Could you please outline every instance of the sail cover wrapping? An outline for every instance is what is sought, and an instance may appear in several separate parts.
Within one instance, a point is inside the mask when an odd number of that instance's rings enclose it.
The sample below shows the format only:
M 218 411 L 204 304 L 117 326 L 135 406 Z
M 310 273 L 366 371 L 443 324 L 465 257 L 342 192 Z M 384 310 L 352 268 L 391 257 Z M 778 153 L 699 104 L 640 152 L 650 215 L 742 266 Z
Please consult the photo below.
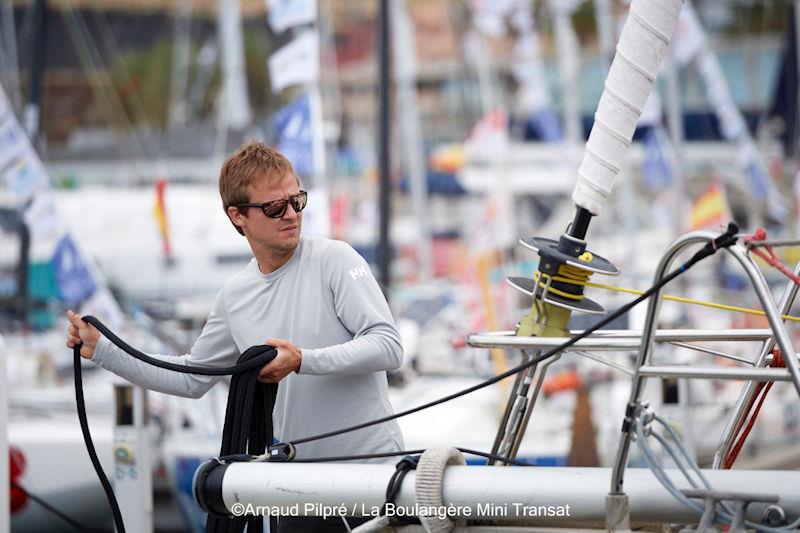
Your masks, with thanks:
M 579 177 L 572 196 L 576 204 L 597 216 L 612 191 L 614 181 L 620 169 L 625 152 L 630 143 L 638 121 L 672 37 L 682 5 L 682 0 L 634 0 L 631 5 L 595 116 L 595 120 L 578 173 Z

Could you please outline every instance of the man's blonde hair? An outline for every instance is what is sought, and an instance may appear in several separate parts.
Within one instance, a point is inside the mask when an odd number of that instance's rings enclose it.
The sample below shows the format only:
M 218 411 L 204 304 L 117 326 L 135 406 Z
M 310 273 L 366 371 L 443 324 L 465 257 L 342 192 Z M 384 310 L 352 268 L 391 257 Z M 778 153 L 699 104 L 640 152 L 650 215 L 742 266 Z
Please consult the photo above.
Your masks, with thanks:
M 256 140 L 250 140 L 241 146 L 225 160 L 222 166 L 219 178 L 219 188 L 224 210 L 227 216 L 228 207 L 249 202 L 247 188 L 259 180 L 265 180 L 269 184 L 279 181 L 289 175 L 295 176 L 299 181 L 289 160 L 277 151 Z M 242 229 L 231 221 L 239 234 L 244 235 Z

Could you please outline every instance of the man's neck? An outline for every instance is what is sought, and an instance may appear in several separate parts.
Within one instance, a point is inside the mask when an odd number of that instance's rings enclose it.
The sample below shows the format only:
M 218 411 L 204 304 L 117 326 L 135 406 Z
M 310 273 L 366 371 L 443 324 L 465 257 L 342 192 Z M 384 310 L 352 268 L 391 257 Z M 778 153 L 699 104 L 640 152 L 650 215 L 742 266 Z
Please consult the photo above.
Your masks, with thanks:
M 286 252 L 277 252 L 273 250 L 253 250 L 259 269 L 262 274 L 269 274 L 275 271 L 284 265 L 293 255 L 297 251 L 297 246 L 293 249 Z

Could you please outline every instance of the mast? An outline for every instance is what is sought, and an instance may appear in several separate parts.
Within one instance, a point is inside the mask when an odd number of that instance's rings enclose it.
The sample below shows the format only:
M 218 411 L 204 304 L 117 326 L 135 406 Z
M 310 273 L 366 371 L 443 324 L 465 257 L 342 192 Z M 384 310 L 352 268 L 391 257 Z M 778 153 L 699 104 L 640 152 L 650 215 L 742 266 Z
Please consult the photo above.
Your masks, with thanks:
M 179 0 L 175 17 L 175 25 L 173 43 L 173 50 L 170 91 L 169 124 L 171 128 L 185 125 L 188 118 L 189 106 L 187 102 L 187 98 L 191 49 L 190 35 L 192 6 L 192 0 Z
M 30 38 L 30 54 L 28 100 L 24 113 L 25 129 L 34 147 L 38 144 L 41 108 L 43 78 L 45 66 L 47 35 L 47 0 L 35 0 L 32 16 L 32 26 Z
M 580 144 L 583 138 L 579 97 L 577 92 L 578 80 L 579 46 L 571 20 L 571 16 L 576 6 L 576 1 L 551 0 L 549 5 L 555 19 L 555 36 L 557 47 L 559 68 L 562 86 L 564 109 L 565 136 L 570 152 Z
M 684 153 L 684 128 L 682 104 L 680 99 L 679 78 L 679 71 L 674 46 L 668 53 L 665 59 L 667 90 L 667 113 L 669 136 L 673 149 L 674 156 L 673 167 L 673 186 L 672 191 L 674 195 L 674 230 L 676 234 L 682 234 L 685 228 L 686 211 L 684 200 L 688 197 L 683 173 L 684 163 L 683 159 Z
M 226 113 L 228 129 L 240 130 L 249 125 L 251 120 L 244 62 L 244 54 L 241 19 L 240 0 L 218 0 L 219 31 L 222 56 L 223 80 L 223 108 L 222 113 Z
M 395 0 L 391 4 L 394 31 L 393 40 L 399 108 L 405 110 L 398 116 L 403 134 L 406 164 L 411 194 L 414 217 L 416 222 L 418 239 L 417 243 L 418 265 L 421 281 L 428 281 L 432 276 L 432 260 L 431 237 L 427 214 L 429 207 L 423 144 L 420 120 L 417 102 L 415 76 L 416 72 L 414 38 L 414 29 L 406 8 L 406 0 Z
M 379 141 L 378 154 L 380 185 L 379 200 L 379 234 L 378 253 L 379 281 L 385 295 L 388 300 L 391 276 L 390 267 L 391 260 L 390 229 L 391 187 L 391 169 L 389 148 L 390 140 L 390 48 L 389 0 L 380 0 L 379 9 L 379 37 L 378 56 L 379 86 L 379 114 L 378 121 Z
M 0 9 L 0 16 L 2 27 L 2 45 L 4 50 L 3 59 L 3 67 L 9 71 L 7 92 L 15 110 L 20 110 L 22 98 L 20 92 L 19 66 L 18 61 L 17 36 L 14 22 L 13 3 L 11 0 L 4 0 Z

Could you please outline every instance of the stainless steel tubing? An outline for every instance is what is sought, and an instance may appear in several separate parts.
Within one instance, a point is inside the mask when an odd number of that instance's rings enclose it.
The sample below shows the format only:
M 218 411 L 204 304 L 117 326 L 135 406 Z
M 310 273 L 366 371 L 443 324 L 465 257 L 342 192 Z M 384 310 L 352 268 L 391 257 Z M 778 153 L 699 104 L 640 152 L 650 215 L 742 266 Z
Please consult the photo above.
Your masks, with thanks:
M 791 377 L 785 369 L 769 368 L 738 368 L 716 367 L 693 367 L 681 365 L 661 365 L 657 366 L 646 366 L 640 369 L 638 375 L 648 377 L 668 377 L 694 379 L 751 380 L 757 382 L 784 381 L 791 381 Z
M 651 353 L 654 339 L 656 319 L 661 301 L 661 288 L 649 299 L 645 325 L 642 334 L 640 353 L 636 364 L 623 434 L 618 450 L 612 474 L 611 487 L 611 494 L 623 494 L 623 477 L 631 440 L 630 424 L 633 416 L 633 410 L 639 401 L 646 377 L 640 372 Z M 724 249 L 739 262 L 750 280 L 763 307 L 778 345 L 784 354 L 792 354 L 796 353 L 768 287 L 760 271 L 747 255 L 747 249 L 739 244 Z M 672 243 L 659 263 L 653 281 L 654 285 L 662 279 L 675 258 L 684 248 L 696 244 L 704 244 L 714 239 L 716 234 L 704 231 L 689 233 L 680 237 Z M 795 387 L 800 395 L 800 368 L 796 357 L 786 357 L 786 364 Z
M 728 455 L 733 447 L 737 432 L 746 414 L 746 410 L 757 390 L 757 382 L 746 382 L 725 426 L 715 452 L 712 465 L 713 468 L 721 468 L 724 460 Z M 795 300 L 798 289 L 798 285 L 789 280 L 780 300 L 779 311 L 783 315 L 789 312 Z M 754 367 L 764 367 L 775 342 L 774 336 L 764 341 L 756 358 L 753 362 Z M 800 261 L 794 268 L 794 274 L 800 274 Z
M 770 329 L 755 329 L 737 330 L 733 329 L 707 330 L 672 329 L 670 330 L 658 330 L 654 336 L 654 342 L 697 341 L 763 341 L 773 337 Z M 488 332 L 474 333 L 467 336 L 467 342 L 471 347 L 521 349 L 548 349 L 558 346 L 568 339 L 561 337 L 537 337 L 515 336 L 513 331 Z M 579 341 L 568 349 L 568 351 L 591 349 L 596 351 L 637 350 L 641 345 L 642 330 L 599 330 L 586 339 Z M 569 333 L 573 336 L 583 333 L 582 330 L 573 330 Z

